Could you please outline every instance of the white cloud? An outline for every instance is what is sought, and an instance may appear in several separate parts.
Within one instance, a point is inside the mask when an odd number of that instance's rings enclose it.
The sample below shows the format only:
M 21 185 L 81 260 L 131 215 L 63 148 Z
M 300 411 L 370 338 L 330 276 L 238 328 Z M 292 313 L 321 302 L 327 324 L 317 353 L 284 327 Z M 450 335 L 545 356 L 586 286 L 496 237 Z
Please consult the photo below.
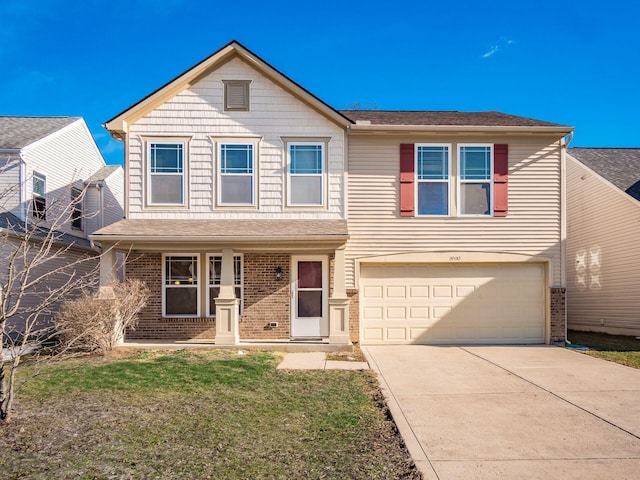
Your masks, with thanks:
M 488 58 L 507 47 L 513 44 L 513 40 L 505 38 L 506 37 L 501 37 L 497 42 L 492 45 L 488 51 L 481 55 L 481 58 Z

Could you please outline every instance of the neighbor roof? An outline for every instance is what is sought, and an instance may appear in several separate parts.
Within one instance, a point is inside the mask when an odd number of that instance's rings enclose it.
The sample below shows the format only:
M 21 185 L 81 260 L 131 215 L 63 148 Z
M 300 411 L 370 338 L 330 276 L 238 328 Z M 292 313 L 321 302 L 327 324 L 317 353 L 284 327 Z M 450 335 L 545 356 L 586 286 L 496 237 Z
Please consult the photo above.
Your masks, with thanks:
M 247 220 L 223 219 L 211 220 L 197 219 L 175 220 L 149 219 L 125 219 L 98 230 L 91 237 L 95 240 L 100 241 L 104 240 L 126 238 L 132 240 L 175 241 L 188 242 L 209 241 L 276 240 L 288 241 L 331 240 L 346 240 L 348 236 L 347 222 L 343 220 L 303 220 L 275 219 Z
M 0 213 L 0 232 L 5 232 L 14 234 L 19 236 L 24 235 L 29 227 L 19 217 L 9 212 L 5 211 Z M 53 231 L 54 243 L 82 248 L 87 250 L 91 250 L 91 243 L 85 238 L 79 237 L 59 231 Z M 38 230 L 34 231 L 33 239 L 44 239 L 49 234 L 50 230 L 43 227 L 34 227 Z
M 569 154 L 621 190 L 625 192 L 634 198 L 640 201 L 640 148 L 587 148 L 578 147 L 569 149 Z
M 565 127 L 564 125 L 496 112 L 497 111 L 481 112 L 437 111 L 398 111 L 376 110 L 339 110 L 342 114 L 356 123 L 361 122 L 369 122 L 373 125 L 397 125 L 442 126 L 446 125 L 453 126 L 511 126 L 524 127 L 533 126 L 556 127 Z
M 21 149 L 80 119 L 80 117 L 41 117 L 19 116 L 0 116 L 0 149 Z
M 87 184 L 92 184 L 103 181 L 103 180 L 107 179 L 110 175 L 121 167 L 116 165 L 108 165 L 103 167 L 95 173 L 88 178 L 85 182 Z

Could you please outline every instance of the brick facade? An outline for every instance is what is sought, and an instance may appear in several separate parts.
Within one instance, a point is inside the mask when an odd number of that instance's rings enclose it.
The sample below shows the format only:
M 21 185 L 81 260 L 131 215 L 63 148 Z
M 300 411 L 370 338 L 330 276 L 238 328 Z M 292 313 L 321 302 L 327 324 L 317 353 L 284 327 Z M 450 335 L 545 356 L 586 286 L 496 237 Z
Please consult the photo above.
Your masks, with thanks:
M 566 288 L 562 287 L 552 287 L 550 290 L 550 341 L 552 344 L 559 343 L 564 343 L 566 340 L 565 336 L 566 332 Z
M 346 289 L 347 296 L 350 300 L 349 311 L 349 331 L 350 339 L 352 343 L 359 343 L 359 289 Z

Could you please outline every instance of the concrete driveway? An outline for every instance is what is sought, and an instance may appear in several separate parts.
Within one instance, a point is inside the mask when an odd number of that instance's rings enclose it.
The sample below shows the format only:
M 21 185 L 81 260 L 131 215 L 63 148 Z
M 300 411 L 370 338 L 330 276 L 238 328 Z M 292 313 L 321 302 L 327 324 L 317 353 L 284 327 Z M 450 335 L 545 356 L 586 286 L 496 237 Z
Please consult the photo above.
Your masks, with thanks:
M 471 479 L 640 479 L 640 371 L 594 358 L 562 348 L 549 346 L 461 347 L 403 346 L 363 346 L 371 367 L 378 373 L 393 416 L 416 463 L 428 480 Z

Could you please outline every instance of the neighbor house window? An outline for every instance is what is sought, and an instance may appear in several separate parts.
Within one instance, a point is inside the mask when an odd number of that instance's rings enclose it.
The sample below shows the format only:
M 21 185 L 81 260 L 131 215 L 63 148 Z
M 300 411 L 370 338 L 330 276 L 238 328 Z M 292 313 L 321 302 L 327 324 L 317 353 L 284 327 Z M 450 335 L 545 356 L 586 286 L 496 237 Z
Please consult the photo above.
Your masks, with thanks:
M 492 145 L 460 145 L 458 153 L 459 171 L 459 187 L 458 202 L 460 215 L 489 216 L 492 210 L 492 193 L 493 149 Z
M 255 202 L 255 195 L 254 191 L 255 179 L 254 173 L 255 169 L 254 152 L 255 148 L 254 144 L 235 144 L 221 143 L 219 149 L 219 176 L 218 201 L 219 205 L 228 206 L 252 206 Z
M 450 145 L 428 145 L 416 145 L 417 198 L 418 207 L 417 211 L 418 215 L 449 215 L 450 181 Z
M 148 142 L 148 186 L 147 199 L 149 205 L 172 206 L 185 204 L 185 142 Z
M 325 166 L 324 151 L 324 143 L 316 143 L 300 142 L 300 143 L 288 143 L 288 175 L 287 177 L 288 205 L 293 206 L 322 206 L 324 203 Z
M 79 230 L 83 230 L 83 191 L 75 187 L 71 189 L 71 203 L 72 207 L 71 218 L 71 225 L 73 229 Z
M 215 301 L 220 292 L 222 264 L 222 256 L 218 255 L 209 255 L 208 274 L 208 302 L 209 316 L 216 316 L 216 308 Z M 235 297 L 240 300 L 239 308 L 240 314 L 242 313 L 243 301 L 242 261 L 242 255 L 234 255 L 234 285 Z
M 223 80 L 224 88 L 224 111 L 247 111 L 250 109 L 249 96 L 250 88 L 249 90 L 250 80 Z
M 177 254 L 164 256 L 164 273 L 163 286 L 164 290 L 163 315 L 176 317 L 177 316 L 191 317 L 198 316 L 199 310 L 198 294 L 199 290 L 198 273 L 198 255 L 192 255 Z
M 46 220 L 46 176 L 34 172 L 32 180 L 32 216 L 37 219 Z

